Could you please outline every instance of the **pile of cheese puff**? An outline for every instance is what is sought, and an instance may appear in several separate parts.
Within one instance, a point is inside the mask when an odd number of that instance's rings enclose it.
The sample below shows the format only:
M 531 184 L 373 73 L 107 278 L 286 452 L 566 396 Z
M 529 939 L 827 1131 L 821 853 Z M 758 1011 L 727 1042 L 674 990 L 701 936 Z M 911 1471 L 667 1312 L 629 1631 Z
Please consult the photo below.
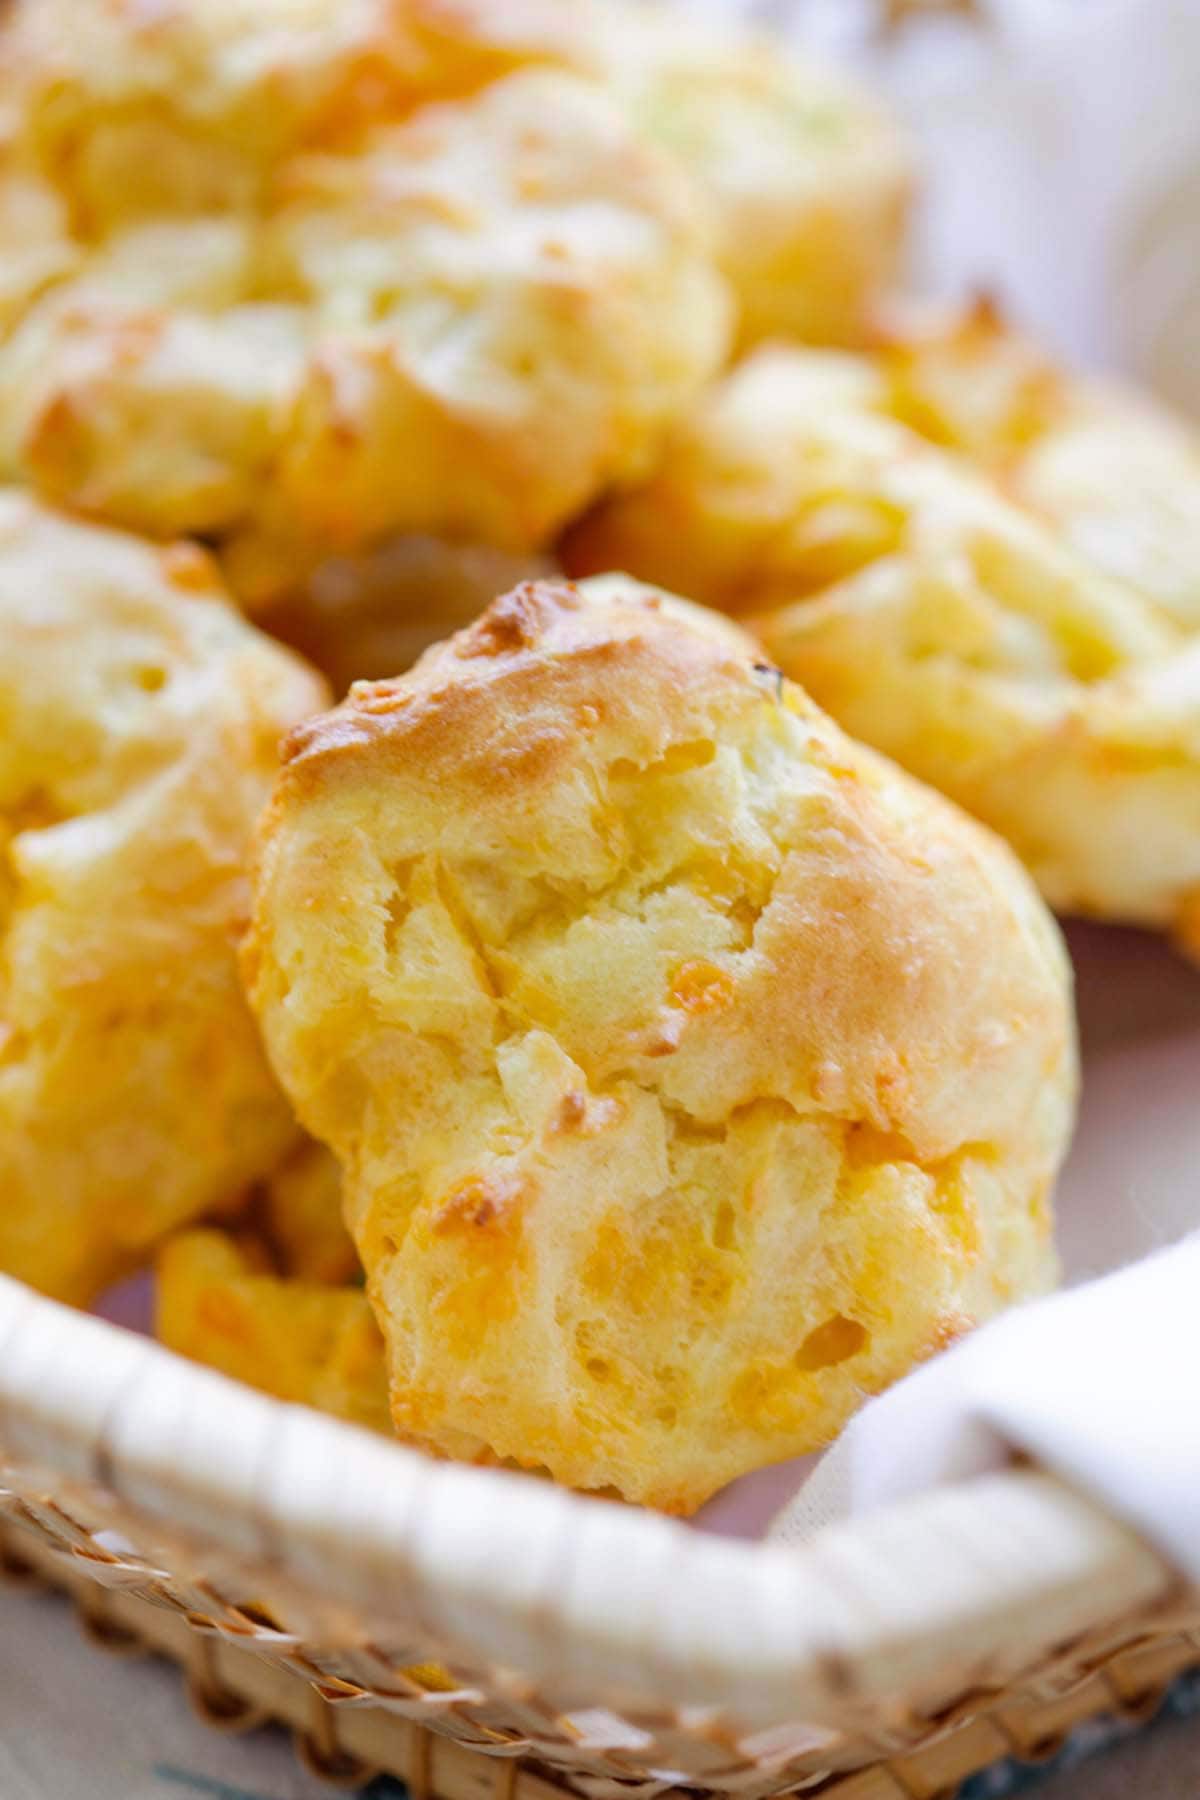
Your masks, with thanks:
M 987 307 L 917 304 L 900 292 L 912 159 L 887 112 L 843 78 L 770 44 L 622 0 L 14 0 L 0 26 L 0 1120 L 0 1269 L 79 1306 L 153 1263 L 163 1341 L 242 1380 L 448 1456 L 537 1470 L 573 1486 L 687 1514 L 737 1474 L 829 1442 L 859 1402 L 1002 1307 L 1054 1281 L 1052 1186 L 1070 1136 L 1077 1078 L 1070 968 L 1050 907 L 1158 929 L 1200 954 L 1200 448 L 1149 399 L 1065 372 Z

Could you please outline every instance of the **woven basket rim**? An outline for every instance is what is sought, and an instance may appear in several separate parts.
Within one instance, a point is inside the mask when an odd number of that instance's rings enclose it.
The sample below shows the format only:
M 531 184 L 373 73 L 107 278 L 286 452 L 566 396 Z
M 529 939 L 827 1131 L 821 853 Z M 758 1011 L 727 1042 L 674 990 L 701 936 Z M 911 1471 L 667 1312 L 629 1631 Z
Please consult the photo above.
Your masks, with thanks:
M 985 1647 L 987 1671 L 1006 1679 L 1056 1646 L 1168 1598 L 1177 1583 L 1165 1563 L 1132 1531 L 1047 1474 L 1014 1468 L 828 1527 L 800 1546 L 730 1540 L 636 1509 L 572 1493 L 530 1476 L 450 1464 L 300 1407 L 285 1405 L 178 1357 L 153 1341 L 56 1303 L 0 1276 L 0 1437 L 7 1461 L 105 1490 L 136 1511 L 255 1564 L 269 1564 L 322 1597 L 373 1619 L 412 1617 L 465 1662 L 536 1684 L 563 1705 L 714 1709 L 756 1729 L 800 1718 L 819 1724 L 843 1714 L 848 1693 L 865 1702 L 919 1692 L 931 1701 L 962 1687 L 965 1662 Z

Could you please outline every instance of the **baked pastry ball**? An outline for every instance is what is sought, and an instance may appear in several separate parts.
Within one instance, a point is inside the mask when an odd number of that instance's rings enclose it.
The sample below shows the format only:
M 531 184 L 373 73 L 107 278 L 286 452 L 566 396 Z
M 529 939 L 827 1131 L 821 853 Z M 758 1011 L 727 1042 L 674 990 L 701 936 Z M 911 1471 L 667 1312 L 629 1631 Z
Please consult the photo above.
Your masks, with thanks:
M 1186 513 L 1188 481 L 1180 431 L 1160 435 L 1147 459 L 1172 471 L 1157 495 L 1147 486 L 1119 495 L 1119 416 L 1111 397 L 1082 424 L 1092 401 L 1068 396 L 1013 362 L 960 393 L 951 429 L 951 384 L 877 358 L 778 349 L 758 352 L 718 385 L 674 437 L 665 460 L 648 485 L 599 509 L 568 538 L 564 558 L 573 571 L 616 564 L 752 617 L 768 653 L 848 729 L 954 797 L 1013 843 L 1055 908 L 1173 931 L 1185 948 L 1200 949 L 1200 645 L 1185 621 L 1185 556 L 1176 558 L 1170 517 Z M 1083 433 L 1095 444 L 1102 417 L 1109 451 L 1104 483 L 1068 496 L 1064 468 L 1084 469 Z M 970 456 L 941 449 L 902 420 L 920 414 L 929 433 L 936 392 L 941 434 L 972 446 Z M 1140 541 L 1152 546 L 1138 582 L 1111 575 Z M 1050 471 L 1063 478 L 1052 506 Z M 1052 421 L 1069 416 L 1065 441 Z M 1114 538 L 1098 545 L 1106 517 Z
M 849 78 L 775 40 L 698 18 L 680 8 L 598 2 L 600 62 L 640 128 L 685 165 L 715 215 L 718 259 L 738 298 L 742 342 L 786 334 L 821 345 L 862 342 L 873 308 L 899 271 L 914 180 L 914 161 L 908 141 L 886 109 Z
M 391 1432 L 383 1343 L 366 1297 L 360 1289 L 277 1275 L 251 1242 L 214 1229 L 186 1231 L 168 1241 L 157 1257 L 155 1295 L 155 1333 L 169 1349 L 280 1399 L 310 1406 L 380 1432 Z
M 1002 479 L 1006 491 L 1043 517 L 1088 563 L 1133 588 L 1177 625 L 1189 631 L 1200 629 L 1200 438 L 1192 426 L 1134 387 L 1066 372 L 1035 342 L 1010 327 L 992 304 L 982 300 L 964 309 L 911 308 L 896 312 L 882 329 L 876 364 L 881 384 L 879 404 L 933 440 L 964 453 Z
M 392 1415 L 398 1433 L 441 1454 L 541 1468 L 563 1482 L 686 1514 L 738 1473 L 828 1442 L 862 1398 L 1012 1299 L 1041 1290 L 1052 1277 L 1050 1189 L 1071 1125 L 1075 1070 L 1068 968 L 1055 926 L 1008 849 L 942 800 L 848 739 L 729 625 L 651 597 L 630 602 L 629 582 L 588 595 L 554 582 L 521 586 L 399 680 L 355 686 L 344 705 L 294 732 L 261 834 L 244 973 L 277 1071 L 304 1122 L 343 1162 L 346 1207 L 388 1350 Z
M 244 622 L 225 597 L 210 558 L 193 545 L 158 546 L 57 515 L 23 493 L 0 492 L 0 1267 L 50 1293 L 79 1303 L 147 1257 L 157 1238 L 186 1219 L 232 1203 L 278 1160 L 297 1129 L 271 1074 L 239 982 L 234 946 L 249 906 L 245 858 L 253 822 L 270 788 L 281 734 L 324 703 L 326 690 L 313 672 Z
M 518 554 L 537 549 L 599 491 L 644 472 L 666 425 L 724 360 L 733 326 L 733 298 L 712 260 L 709 214 L 685 170 L 640 135 L 598 81 L 545 60 L 552 54 L 491 7 L 457 13 L 434 0 L 228 0 L 79 10 L 58 0 L 25 0 L 0 43 L 17 72 L 17 150 L 52 187 L 74 224 L 79 265 L 38 293 L 0 349 L 0 470 L 83 512 L 156 536 L 196 533 L 217 540 L 237 596 L 254 605 L 291 590 L 319 562 L 408 532 L 482 543 Z

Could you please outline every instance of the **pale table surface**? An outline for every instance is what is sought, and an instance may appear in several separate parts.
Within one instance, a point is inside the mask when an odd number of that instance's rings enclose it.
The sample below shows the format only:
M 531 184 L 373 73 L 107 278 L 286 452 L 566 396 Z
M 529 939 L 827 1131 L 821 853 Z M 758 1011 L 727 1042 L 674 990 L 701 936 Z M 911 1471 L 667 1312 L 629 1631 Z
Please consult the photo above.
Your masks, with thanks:
M 243 1738 L 225 1738 L 199 1723 L 189 1711 L 180 1678 L 173 1666 L 150 1659 L 116 1659 L 82 1642 L 69 1602 L 58 1595 L 0 1592 L 0 1795 L 5 1800 L 331 1800 L 334 1791 L 301 1771 L 285 1733 L 266 1728 Z M 1152 1725 L 1129 1742 L 1022 1791 L 1031 1800 L 1195 1800 L 1200 1791 L 1200 1718 Z M 371 1800 L 400 1800 L 400 1787 L 380 1782 L 366 1791 Z

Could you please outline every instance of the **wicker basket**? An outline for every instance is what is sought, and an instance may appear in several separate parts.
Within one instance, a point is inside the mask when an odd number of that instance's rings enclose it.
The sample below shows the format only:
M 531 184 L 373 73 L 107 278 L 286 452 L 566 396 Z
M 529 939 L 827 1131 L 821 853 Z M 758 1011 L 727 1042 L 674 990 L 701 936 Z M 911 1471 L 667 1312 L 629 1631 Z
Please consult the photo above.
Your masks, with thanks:
M 294 1726 L 312 1766 L 349 1785 L 377 1768 L 405 1776 L 417 1796 L 544 1800 L 563 1782 L 591 1797 L 656 1793 L 672 1785 L 752 1797 L 813 1788 L 873 1800 L 940 1794 L 999 1756 L 1045 1757 L 1075 1723 L 1097 1712 L 1150 1710 L 1175 1674 L 1200 1660 L 1200 1606 L 1144 1542 L 1046 1475 L 1019 1468 L 826 1530 L 800 1548 L 729 1542 L 629 1508 L 582 1498 L 530 1478 L 439 1463 L 329 1419 L 275 1402 L 174 1357 L 150 1341 L 67 1309 L 0 1278 L 0 1506 L 9 1571 L 35 1570 L 76 1591 L 94 1631 L 121 1644 L 131 1635 L 184 1661 L 210 1720 L 242 1725 L 270 1713 Z

